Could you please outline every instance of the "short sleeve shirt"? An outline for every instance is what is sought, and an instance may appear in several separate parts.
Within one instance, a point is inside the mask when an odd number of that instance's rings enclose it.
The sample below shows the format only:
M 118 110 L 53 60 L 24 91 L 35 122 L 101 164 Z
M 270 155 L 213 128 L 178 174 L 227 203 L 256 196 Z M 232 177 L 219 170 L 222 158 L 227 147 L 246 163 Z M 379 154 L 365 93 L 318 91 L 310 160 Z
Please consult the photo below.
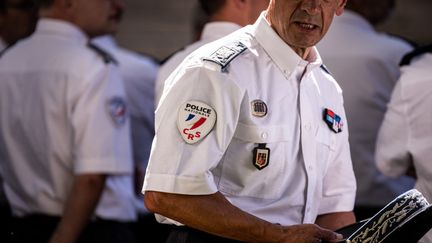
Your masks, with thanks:
M 0 114 L 1 119 L 0 158 L 5 184 L 5 190 L 14 214 L 19 216 L 34 213 L 43 213 L 53 215 L 61 215 L 69 192 L 74 175 L 89 173 L 108 174 L 106 185 L 96 210 L 96 216 L 107 219 L 130 220 L 136 217 L 132 201 L 132 167 L 129 131 L 129 122 L 126 115 L 125 96 L 122 82 L 117 70 L 112 64 L 106 64 L 99 54 L 87 47 L 87 38 L 83 32 L 75 26 L 67 22 L 49 19 L 40 19 L 36 32 L 29 38 L 18 43 L 6 52 L 0 60 Z
M 227 37 L 200 48 L 167 81 L 165 91 L 156 113 L 156 131 L 143 190 L 193 195 L 203 195 L 221 192 L 232 204 L 249 213 L 270 222 L 286 225 L 315 222 L 317 215 L 340 211 L 350 211 L 353 207 L 355 192 L 355 182 L 350 158 L 346 124 L 339 133 L 333 132 L 323 120 L 323 113 L 326 108 L 337 114 L 346 122 L 342 102 L 341 91 L 331 76 L 322 69 L 319 54 L 314 48 L 308 61 L 302 59 L 282 41 L 262 15 L 253 26 L 246 27 Z M 185 142 L 181 135 L 179 111 L 188 102 L 199 102 L 209 106 L 218 114 L 213 129 L 197 143 L 192 144 Z M 232 42 L 240 42 L 248 48 L 223 68 L 218 64 L 204 60 L 213 53 L 225 48 Z M 260 170 L 253 165 L 253 149 L 263 145 L 271 151 L 268 166 Z M 267 106 L 267 112 L 264 116 L 251 105 L 258 103 Z

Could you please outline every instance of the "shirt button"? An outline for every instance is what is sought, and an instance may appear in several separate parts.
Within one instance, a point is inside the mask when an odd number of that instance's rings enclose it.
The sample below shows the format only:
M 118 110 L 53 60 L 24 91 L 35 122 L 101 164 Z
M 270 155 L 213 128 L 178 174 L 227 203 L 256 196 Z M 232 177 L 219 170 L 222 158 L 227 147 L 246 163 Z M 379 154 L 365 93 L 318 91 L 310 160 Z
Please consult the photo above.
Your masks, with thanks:
M 269 136 L 268 135 L 266 132 L 263 132 L 261 135 L 262 138 L 265 139 Z
M 314 168 L 310 165 L 309 164 L 308 168 L 311 172 L 313 169 Z
M 309 206 L 307 209 L 308 214 L 309 212 L 310 214 L 311 209 Z
M 305 124 L 307 125 L 304 125 L 305 130 L 309 131 L 311 129 L 311 125 L 309 124 Z

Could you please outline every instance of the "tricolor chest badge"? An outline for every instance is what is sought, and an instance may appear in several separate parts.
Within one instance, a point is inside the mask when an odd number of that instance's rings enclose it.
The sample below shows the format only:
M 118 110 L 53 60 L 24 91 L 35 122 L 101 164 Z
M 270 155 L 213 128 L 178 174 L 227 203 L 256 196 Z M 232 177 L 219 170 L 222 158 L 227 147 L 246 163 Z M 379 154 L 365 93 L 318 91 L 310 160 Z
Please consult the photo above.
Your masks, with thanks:
M 342 132 L 343 124 L 343 123 L 340 116 L 334 113 L 332 110 L 325 108 L 324 111 L 324 116 L 323 118 L 326 123 L 331 130 L 336 133 L 338 133 Z
M 204 138 L 213 128 L 216 121 L 217 116 L 215 110 L 207 104 L 197 101 L 189 101 L 180 106 L 178 117 L 177 125 L 180 133 L 185 142 L 189 144 L 193 144 L 198 142 Z
M 251 107 L 252 115 L 256 117 L 263 117 L 267 115 L 267 110 L 268 112 L 267 106 L 264 101 L 260 100 L 256 99 L 258 100 L 253 100 L 251 103 Z

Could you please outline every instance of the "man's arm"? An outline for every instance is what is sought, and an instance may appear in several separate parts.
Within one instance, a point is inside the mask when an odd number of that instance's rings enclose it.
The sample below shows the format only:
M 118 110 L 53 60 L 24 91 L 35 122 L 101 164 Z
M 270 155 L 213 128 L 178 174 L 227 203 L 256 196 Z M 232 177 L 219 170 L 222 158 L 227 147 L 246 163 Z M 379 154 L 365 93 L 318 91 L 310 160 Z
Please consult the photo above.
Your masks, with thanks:
M 327 214 L 319 215 L 316 220 L 315 223 L 320 226 L 327 229 L 336 230 L 348 225 L 355 223 L 356 221 L 355 217 L 353 212 L 338 212 L 334 213 L 331 213 Z
M 83 228 L 87 225 L 88 221 L 93 214 L 95 208 L 99 200 L 105 184 L 106 175 L 94 174 L 88 174 L 84 175 L 80 175 L 76 176 L 68 199 L 66 203 L 62 218 L 58 226 L 50 240 L 50 243 L 74 243 L 80 235 Z
M 286 243 L 291 243 L 316 242 L 320 239 L 328 241 L 334 241 L 342 238 L 342 236 L 313 224 L 306 225 L 284 226 L 273 224 L 258 218 L 241 210 L 233 205 L 219 192 L 209 195 L 186 195 L 174 194 L 150 191 L 145 191 L 145 205 L 152 212 L 160 214 L 189 226 L 209 233 L 227 238 L 248 242 L 264 242 L 269 243 L 273 242 Z

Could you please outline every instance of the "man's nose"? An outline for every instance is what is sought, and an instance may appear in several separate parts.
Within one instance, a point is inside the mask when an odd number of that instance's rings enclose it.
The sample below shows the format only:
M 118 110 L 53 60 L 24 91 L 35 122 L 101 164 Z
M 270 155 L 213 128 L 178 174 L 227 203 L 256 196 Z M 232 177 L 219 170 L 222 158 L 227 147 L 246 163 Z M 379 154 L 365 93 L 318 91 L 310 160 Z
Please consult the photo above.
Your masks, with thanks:
M 301 4 L 300 8 L 308 13 L 308 14 L 313 15 L 318 14 L 321 10 L 321 1 L 323 0 L 303 0 L 301 3 Z

